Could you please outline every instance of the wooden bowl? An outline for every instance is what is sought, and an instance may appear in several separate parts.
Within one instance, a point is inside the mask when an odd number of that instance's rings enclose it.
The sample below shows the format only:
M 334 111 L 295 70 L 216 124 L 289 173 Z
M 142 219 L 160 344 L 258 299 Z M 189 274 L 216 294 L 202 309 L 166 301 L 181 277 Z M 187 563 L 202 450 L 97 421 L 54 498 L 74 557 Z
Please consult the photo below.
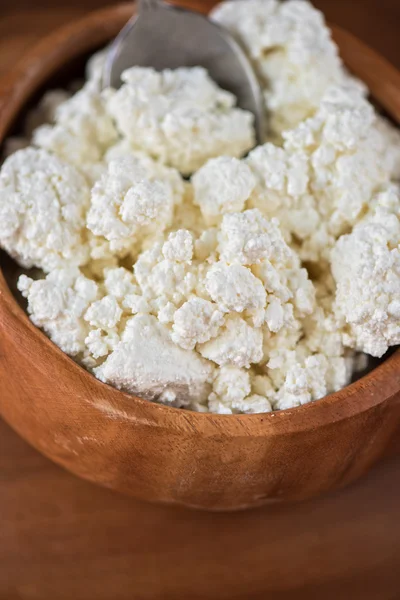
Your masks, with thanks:
M 168 408 L 127 395 L 100 382 L 60 351 L 43 333 L 33 326 L 10 289 L 11 283 L 0 272 L 0 414 L 19 434 L 44 454 L 73 473 L 104 486 L 148 500 L 211 510 L 230 510 L 252 507 L 270 502 L 297 501 L 345 485 L 357 478 L 385 455 L 395 451 L 395 438 L 399 439 L 400 417 L 400 352 L 395 353 L 367 376 L 338 393 L 303 407 L 272 414 L 248 416 L 222 416 L 194 413 Z M 0 139 L 4 136 L 29 99 L 60 69 L 104 44 L 116 34 L 132 12 L 132 5 L 119 5 L 94 13 L 52 34 L 35 47 L 0 83 Z M 395 118 L 400 119 L 400 74 L 383 59 L 344 31 L 334 28 L 334 34 L 346 62 L 353 72 L 367 82 L 376 98 Z

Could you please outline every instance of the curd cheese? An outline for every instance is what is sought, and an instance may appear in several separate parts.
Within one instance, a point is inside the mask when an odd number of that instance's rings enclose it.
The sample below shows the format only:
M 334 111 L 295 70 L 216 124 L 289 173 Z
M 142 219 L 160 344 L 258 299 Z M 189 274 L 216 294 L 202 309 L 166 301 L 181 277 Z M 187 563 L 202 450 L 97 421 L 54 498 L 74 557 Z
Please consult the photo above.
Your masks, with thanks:
M 304 0 L 238 0 L 222 3 L 213 12 L 213 19 L 230 30 L 250 56 L 264 91 L 268 129 L 265 143 L 255 148 L 254 116 L 236 106 L 234 95 L 220 88 L 201 67 L 162 71 L 135 67 L 125 71 L 120 89 L 101 90 L 106 49 L 93 56 L 87 65 L 85 85 L 79 90 L 58 90 L 47 93 L 22 128 L 21 136 L 9 140 L 0 172 L 0 246 L 25 269 L 37 268 L 20 276 L 17 287 L 26 300 L 29 317 L 60 348 L 104 382 L 136 396 L 172 407 L 229 415 L 262 413 L 299 407 L 344 388 L 366 364 L 366 354 L 379 358 L 400 341 L 400 134 L 369 102 L 365 86 L 347 74 L 321 13 Z
M 283 131 L 293 127 L 313 114 L 327 88 L 331 85 L 345 81 L 357 89 L 364 91 L 364 85 L 351 79 L 344 69 L 338 54 L 338 50 L 324 21 L 323 15 L 309 3 L 303 0 L 289 0 L 285 2 L 278 0 L 232 0 L 220 4 L 213 11 L 212 18 L 231 32 L 247 51 L 253 62 L 265 91 L 265 102 L 270 118 L 271 133 L 277 136 Z
M 11 155 L 2 166 L 0 173 L 0 245 L 24 267 L 38 267 L 47 272 L 63 266 L 78 266 L 87 262 L 89 253 L 85 241 L 85 219 L 90 197 L 89 188 L 84 178 L 74 166 L 42 150 L 26 148 Z
M 254 144 L 253 115 L 235 107 L 236 99 L 232 94 L 217 87 L 203 68 L 181 68 L 173 71 L 169 70 L 159 73 L 149 68 L 134 67 L 124 72 L 122 76 L 123 84 L 118 91 L 109 90 L 107 97 L 108 112 L 114 119 L 121 134 L 128 139 L 133 148 L 141 150 L 186 174 L 190 174 L 203 165 L 207 159 L 225 154 L 232 156 L 243 156 Z

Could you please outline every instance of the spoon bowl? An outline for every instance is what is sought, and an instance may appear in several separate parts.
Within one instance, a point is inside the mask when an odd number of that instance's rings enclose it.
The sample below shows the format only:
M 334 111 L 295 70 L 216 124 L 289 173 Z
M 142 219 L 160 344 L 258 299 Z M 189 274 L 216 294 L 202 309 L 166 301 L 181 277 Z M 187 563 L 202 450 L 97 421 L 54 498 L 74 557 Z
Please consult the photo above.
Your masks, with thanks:
M 105 87 L 120 88 L 122 72 L 132 66 L 151 67 L 159 71 L 184 67 L 203 66 L 211 77 L 220 87 L 233 93 L 237 98 L 239 107 L 254 114 L 257 142 L 262 143 L 264 139 L 264 122 L 265 108 L 261 89 L 251 64 L 241 47 L 226 30 L 211 21 L 205 16 L 199 13 L 166 4 L 160 0 L 140 0 L 137 13 L 127 23 L 111 45 L 106 63 L 103 82 Z

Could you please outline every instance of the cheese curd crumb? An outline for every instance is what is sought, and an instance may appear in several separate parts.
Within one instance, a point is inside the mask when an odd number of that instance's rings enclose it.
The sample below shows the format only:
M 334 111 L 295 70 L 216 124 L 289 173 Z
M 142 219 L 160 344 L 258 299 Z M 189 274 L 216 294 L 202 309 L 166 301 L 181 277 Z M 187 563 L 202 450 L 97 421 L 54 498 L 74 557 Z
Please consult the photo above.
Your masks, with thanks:
M 284 133 L 284 148 L 287 153 L 301 154 L 306 155 L 309 176 L 308 189 L 312 197 L 312 203 L 308 194 L 296 201 L 301 211 L 299 221 L 301 225 L 309 215 L 313 221 L 313 229 L 308 232 L 300 233 L 294 220 L 291 226 L 292 232 L 302 238 L 300 253 L 303 260 L 314 261 L 329 260 L 329 253 L 338 238 L 356 224 L 378 190 L 390 180 L 393 163 L 390 149 L 380 128 L 372 105 L 359 94 L 342 85 L 331 87 L 324 95 L 315 116 L 303 122 L 295 129 Z
M 36 129 L 33 133 L 33 143 L 38 146 L 50 152 L 71 163 L 86 174 L 92 182 L 102 170 L 101 162 L 107 149 L 117 142 L 118 135 L 113 122 L 107 112 L 101 95 L 92 85 L 86 84 L 80 91 L 66 101 L 59 104 L 55 110 L 54 125 L 45 124 Z
M 213 82 L 206 71 L 200 67 L 165 70 L 160 73 L 150 68 L 132 67 L 122 74 L 123 84 L 119 90 L 109 90 L 107 94 L 107 105 L 109 114 L 114 118 L 121 136 L 128 139 L 133 148 L 141 150 L 188 175 L 198 169 L 210 158 L 225 155 L 240 157 L 253 147 L 255 143 L 252 114 L 235 107 L 236 99 L 232 94 L 221 89 Z
M 173 214 L 175 206 L 181 202 L 183 193 L 183 186 L 176 172 L 142 159 L 138 156 L 126 156 L 111 161 L 106 172 L 94 186 L 91 193 L 91 202 L 87 217 L 87 226 L 95 235 L 104 237 L 109 241 L 111 250 L 134 250 L 138 242 L 143 242 L 144 237 L 161 233 L 172 224 Z
M 223 330 L 216 338 L 198 346 L 199 353 L 204 357 L 220 366 L 229 365 L 235 366 L 241 368 L 249 368 L 252 363 L 257 363 L 261 361 L 263 354 L 262 346 L 263 342 L 261 329 L 252 328 L 244 319 L 236 315 L 229 315 L 225 322 Z
M 178 309 L 174 315 L 172 339 L 178 345 L 186 349 L 192 349 L 198 344 L 204 343 L 217 336 L 220 329 L 224 322 L 224 314 L 219 310 L 217 306 L 208 301 L 201 298 L 194 297 L 187 301 Z
M 18 288 L 22 294 L 28 301 L 28 312 L 32 321 L 37 327 L 41 327 L 58 347 L 66 353 L 72 356 L 76 356 L 84 352 L 86 348 L 85 340 L 89 333 L 90 327 L 85 321 L 84 316 L 90 305 L 98 299 L 99 289 L 96 283 L 83 276 L 77 268 L 54 269 L 46 278 L 35 281 L 25 275 L 21 275 L 18 281 Z
M 344 329 L 344 340 L 346 345 L 376 357 L 381 357 L 392 346 L 400 344 L 400 189 L 395 185 L 378 194 L 367 214 L 356 226 L 351 233 L 340 238 L 332 253 L 332 270 L 337 286 L 334 310 Z
M 163 252 L 166 244 L 160 241 L 153 244 L 151 248 L 140 254 L 134 266 L 134 273 L 143 297 L 151 303 L 156 314 L 163 312 L 165 318 L 171 319 L 175 310 L 194 293 L 197 282 L 197 266 L 188 262 L 182 262 L 173 258 L 165 258 Z
M 45 151 L 29 147 L 19 151 L 9 157 L 2 166 L 0 173 L 0 245 L 25 268 L 37 267 L 49 272 L 56 268 L 84 265 L 90 257 L 86 243 L 85 224 L 86 211 L 89 204 L 89 189 L 85 179 L 74 167 Z
M 220 232 L 218 237 L 220 258 L 227 263 L 238 263 L 244 265 L 252 265 L 259 264 L 265 259 L 270 259 L 280 263 L 290 254 L 290 250 L 284 241 L 278 225 L 278 220 L 266 220 L 256 208 L 240 213 L 235 213 L 231 215 L 225 215 L 222 221 Z
M 291 0 L 284 2 L 277 0 L 235 0 L 219 4 L 212 13 L 212 18 L 231 32 L 247 51 L 254 64 L 264 88 L 266 107 L 269 113 L 272 132 L 277 138 L 283 131 L 293 127 L 313 114 L 327 88 L 331 85 L 345 82 L 353 88 L 364 91 L 364 85 L 352 79 L 346 72 L 339 57 L 337 47 L 332 40 L 330 31 L 325 24 L 323 15 L 309 3 L 301 0 Z
M 311 313 L 315 303 L 315 295 L 314 288 L 305 269 L 302 269 L 297 255 L 286 243 L 279 228 L 279 223 L 276 219 L 269 220 L 263 217 L 258 209 L 252 209 L 244 212 L 227 215 L 223 218 L 219 235 L 219 250 L 221 259 L 228 263 L 237 263 L 252 267 L 252 272 L 262 283 L 265 289 L 269 294 L 266 316 L 267 322 L 271 323 L 272 330 L 277 331 L 285 322 L 289 323 L 293 310 L 300 318 Z M 285 308 L 280 305 L 289 303 Z M 253 282 L 254 293 L 257 293 Z
M 328 366 L 326 357 L 322 355 L 314 355 L 306 358 L 303 364 L 296 362 L 287 372 L 284 383 L 277 394 L 274 403 L 275 410 L 281 410 L 298 407 L 313 401 L 325 397 L 328 391 L 326 383 L 326 375 Z
M 250 372 L 236 367 L 221 367 L 216 376 L 213 383 L 213 391 L 210 395 L 208 401 L 208 407 L 210 411 L 220 414 L 254 414 L 272 412 L 271 404 L 266 397 L 258 394 L 251 394 L 251 383 Z
M 179 262 L 190 263 L 193 257 L 193 253 L 194 249 L 193 244 L 193 237 L 189 231 L 185 230 L 179 230 L 170 234 L 169 235 L 168 239 L 164 244 L 162 250 L 165 259 Z
M 241 265 L 229 265 L 222 262 L 216 262 L 207 273 L 205 286 L 211 298 L 225 312 L 231 311 L 242 312 L 246 310 L 259 310 L 265 307 L 267 299 L 267 295 L 264 287 L 261 281 L 253 275 L 249 269 Z
M 129 320 L 118 344 L 103 364 L 95 369 L 96 376 L 101 380 L 129 393 L 136 394 L 143 398 L 177 407 L 184 407 L 196 403 L 204 403 L 210 393 L 212 376 L 214 368 L 212 364 L 200 357 L 196 352 L 182 349 L 172 342 L 168 330 L 152 315 L 136 315 Z
M 227 157 L 221 157 L 208 161 L 192 178 L 194 193 L 194 203 L 199 206 L 204 218 L 209 225 L 218 223 L 224 214 L 242 211 L 256 184 L 256 178 L 246 163 L 235 158 Z

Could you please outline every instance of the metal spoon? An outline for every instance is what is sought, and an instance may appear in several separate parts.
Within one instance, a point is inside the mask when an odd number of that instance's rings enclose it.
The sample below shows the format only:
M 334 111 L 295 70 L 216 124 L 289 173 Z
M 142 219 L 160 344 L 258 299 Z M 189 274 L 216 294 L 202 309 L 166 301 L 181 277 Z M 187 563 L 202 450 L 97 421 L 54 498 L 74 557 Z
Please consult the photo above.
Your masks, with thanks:
M 169 68 L 200 66 L 206 68 L 211 77 L 220 87 L 233 93 L 238 98 L 238 106 L 253 113 L 255 117 L 255 125 L 258 143 L 264 143 L 264 106 L 261 88 L 252 66 L 242 49 L 227 31 L 198 13 L 171 6 L 160 0 L 138 0 L 138 13 L 126 25 L 111 45 L 106 63 L 103 82 L 105 87 L 111 86 L 117 89 L 121 84 L 121 73 L 126 69 L 133 66 L 152 67 L 159 71 Z

